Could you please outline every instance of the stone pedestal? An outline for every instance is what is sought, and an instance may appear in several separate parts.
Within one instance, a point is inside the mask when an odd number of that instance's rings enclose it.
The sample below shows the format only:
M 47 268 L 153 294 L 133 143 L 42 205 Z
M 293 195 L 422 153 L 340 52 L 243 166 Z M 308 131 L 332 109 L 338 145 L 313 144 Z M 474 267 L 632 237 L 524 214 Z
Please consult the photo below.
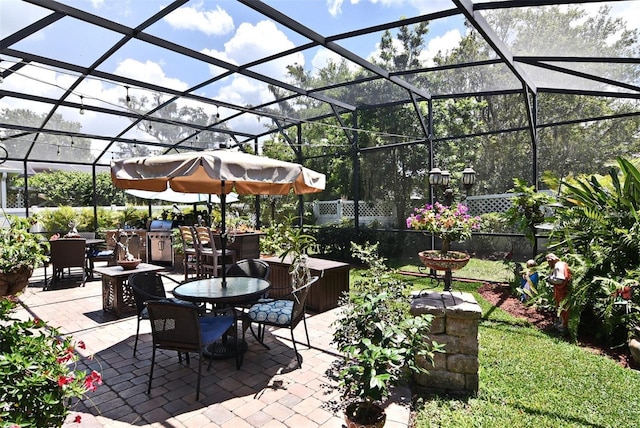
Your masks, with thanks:
M 416 382 L 420 388 L 437 392 L 469 395 L 477 393 L 479 383 L 478 370 L 479 366 L 478 353 L 478 324 L 482 314 L 481 309 L 472 294 L 459 292 L 442 292 L 425 290 L 419 293 L 414 293 L 411 308 L 411 313 L 416 316 L 430 314 L 434 316 L 431 329 L 430 339 L 444 345 L 444 353 L 436 353 L 434 359 L 434 366 L 425 361 L 421 363 L 430 373 L 417 375 Z

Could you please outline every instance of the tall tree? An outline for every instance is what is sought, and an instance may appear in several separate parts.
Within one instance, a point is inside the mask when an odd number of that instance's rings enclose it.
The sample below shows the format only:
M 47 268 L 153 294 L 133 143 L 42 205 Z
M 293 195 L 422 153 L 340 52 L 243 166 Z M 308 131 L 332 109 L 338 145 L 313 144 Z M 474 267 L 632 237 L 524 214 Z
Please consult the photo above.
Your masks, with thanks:
M 19 130 L 3 130 L 2 143 L 11 157 L 20 159 L 25 156 L 35 140 L 35 145 L 28 158 L 39 161 L 55 161 L 72 159 L 79 162 L 88 162 L 92 161 L 90 141 L 84 138 L 74 137 L 70 134 L 81 132 L 82 127 L 79 122 L 72 122 L 64 120 L 61 114 L 55 113 L 47 123 L 47 128 L 54 129 L 64 132 L 69 132 L 69 135 L 40 134 L 36 140 L 34 132 L 26 134 Z M 17 109 L 1 108 L 0 113 L 1 122 L 13 123 L 36 128 L 41 127 L 46 117 L 46 113 L 37 113 L 27 109 Z
M 626 28 L 623 20 L 609 17 L 610 8 L 602 8 L 598 16 L 590 16 L 581 8 L 544 7 L 540 8 L 517 8 L 494 12 L 487 15 L 487 20 L 513 53 L 519 55 L 549 55 L 570 56 L 575 52 L 612 57 L 639 57 L 637 33 Z M 538 131 L 538 148 L 539 170 L 559 176 L 601 172 L 607 163 L 618 155 L 626 155 L 638 152 L 640 119 L 636 118 L 601 121 L 543 128 Z M 477 145 L 479 161 L 475 166 L 478 173 L 479 187 L 489 193 L 501 193 L 510 188 L 512 177 L 522 177 L 532 181 L 533 146 L 528 132 L 519 131 L 472 139 Z M 538 125 L 567 120 L 601 116 L 637 110 L 637 102 L 593 97 L 544 93 L 538 96 Z M 475 115 L 476 131 L 490 131 L 528 126 L 522 94 L 476 98 L 483 103 Z M 519 83 L 506 70 L 482 65 L 470 71 L 443 73 L 441 87 L 462 92 L 473 88 L 518 87 Z M 475 31 L 470 31 L 450 54 L 438 56 L 435 60 L 438 65 L 491 59 L 497 56 Z M 631 82 L 638 81 L 640 74 L 637 68 L 618 65 L 603 66 L 592 64 L 582 64 L 580 70 L 594 75 Z M 528 68 L 536 77 L 547 76 L 544 80 L 546 85 L 562 87 L 570 86 L 571 82 L 552 82 L 553 73 Z M 577 67 L 562 62 L 560 66 Z

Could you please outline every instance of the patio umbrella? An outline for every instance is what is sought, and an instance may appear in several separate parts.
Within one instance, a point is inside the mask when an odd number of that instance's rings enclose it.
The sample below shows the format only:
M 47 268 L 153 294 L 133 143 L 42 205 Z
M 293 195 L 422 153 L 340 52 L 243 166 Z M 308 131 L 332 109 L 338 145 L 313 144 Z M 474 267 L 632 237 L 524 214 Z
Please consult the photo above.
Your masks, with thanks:
M 117 160 L 111 162 L 111 174 L 114 185 L 121 189 L 134 189 L 161 192 L 166 190 L 168 185 L 175 192 L 218 194 L 221 201 L 222 225 L 221 240 L 223 253 L 226 249 L 227 240 L 226 231 L 226 197 L 231 191 L 245 195 L 284 195 L 292 191 L 297 194 L 318 193 L 325 189 L 325 175 L 311 170 L 297 164 L 225 149 L 208 151 L 192 152 Z M 225 283 L 225 261 L 223 257 L 223 286 Z
M 208 203 L 220 203 L 220 197 L 217 195 L 213 195 L 201 193 L 187 193 L 177 192 L 168 187 L 165 191 L 158 192 L 143 190 L 128 189 L 124 191 L 133 196 L 144 199 L 166 201 L 185 204 Z M 226 203 L 238 202 L 238 195 L 234 193 L 230 193 L 226 198 Z

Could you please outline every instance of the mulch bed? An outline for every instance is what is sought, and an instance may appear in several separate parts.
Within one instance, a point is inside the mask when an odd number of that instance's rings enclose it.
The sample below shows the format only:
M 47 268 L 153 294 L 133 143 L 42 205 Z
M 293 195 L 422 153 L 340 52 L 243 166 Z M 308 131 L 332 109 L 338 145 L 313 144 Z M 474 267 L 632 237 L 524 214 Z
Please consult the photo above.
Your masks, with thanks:
M 548 312 L 541 311 L 535 308 L 524 305 L 512 293 L 510 287 L 502 284 L 488 283 L 479 288 L 478 291 L 481 296 L 493 305 L 508 312 L 516 317 L 528 320 L 532 324 L 539 329 L 554 335 L 558 335 L 553 326 L 553 314 Z M 632 359 L 627 346 L 611 349 L 608 345 L 600 343 L 592 337 L 581 333 L 577 339 L 577 344 L 594 353 L 600 355 L 610 358 L 616 361 L 623 367 L 637 370 L 640 369 L 640 365 Z

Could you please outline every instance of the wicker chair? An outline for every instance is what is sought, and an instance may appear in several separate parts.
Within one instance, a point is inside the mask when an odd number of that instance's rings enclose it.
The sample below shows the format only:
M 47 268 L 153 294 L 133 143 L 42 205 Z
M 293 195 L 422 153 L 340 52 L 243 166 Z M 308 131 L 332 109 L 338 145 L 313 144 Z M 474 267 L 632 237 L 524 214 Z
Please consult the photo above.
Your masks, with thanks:
M 234 309 L 230 309 L 227 315 L 219 314 L 215 316 L 199 316 L 198 309 L 192 305 L 187 305 L 167 301 L 155 300 L 146 303 L 152 327 L 153 349 L 149 377 L 149 381 L 147 393 L 150 395 L 155 363 L 156 350 L 161 349 L 178 351 L 179 361 L 183 361 L 180 352 L 186 352 L 187 365 L 189 361 L 189 353 L 198 353 L 198 373 L 196 391 L 196 401 L 199 400 L 202 361 L 203 357 L 203 348 L 222 338 L 227 334 L 228 330 L 237 326 L 235 314 L 231 313 Z M 239 370 L 241 353 L 236 353 L 236 365 Z M 235 334 L 236 348 L 238 350 L 238 336 L 236 328 Z M 208 371 L 211 366 L 212 360 L 209 360 Z
M 266 326 L 285 327 L 290 329 L 292 341 L 296 358 L 298 363 L 298 367 L 301 367 L 301 357 L 298 353 L 294 336 L 294 330 L 301 320 L 303 321 L 307 342 L 309 348 L 310 344 L 305 315 L 306 301 L 311 286 L 318 282 L 320 276 L 314 276 L 305 284 L 299 288 L 293 291 L 287 296 L 277 299 L 261 300 L 250 307 L 247 313 L 248 321 L 258 324 L 258 332 L 255 334 L 252 327 L 252 332 L 259 342 L 268 349 L 270 348 L 264 343 L 264 337 Z
M 238 261 L 227 268 L 226 275 L 228 277 L 250 277 L 261 278 L 267 280 L 269 279 L 270 271 L 270 265 L 265 261 L 258 259 L 244 259 Z
M 64 277 L 65 269 L 70 273 L 72 268 L 80 269 L 82 277 L 82 286 L 86 284 L 88 266 L 86 256 L 86 239 L 82 238 L 64 238 L 50 241 L 50 251 L 51 253 L 50 260 L 53 269 L 53 273 L 50 286 L 53 286 Z
M 145 303 L 149 301 L 158 300 L 163 300 L 190 305 L 193 305 L 198 308 L 201 314 L 204 313 L 204 305 L 200 305 L 188 302 L 175 298 L 169 298 L 166 294 L 163 278 L 168 279 L 176 284 L 180 284 L 175 279 L 157 272 L 138 272 L 130 275 L 128 279 L 128 283 L 131 287 L 133 293 L 137 314 L 137 323 L 136 336 L 134 344 L 133 356 L 136 355 L 141 320 L 149 319 L 149 315 Z

